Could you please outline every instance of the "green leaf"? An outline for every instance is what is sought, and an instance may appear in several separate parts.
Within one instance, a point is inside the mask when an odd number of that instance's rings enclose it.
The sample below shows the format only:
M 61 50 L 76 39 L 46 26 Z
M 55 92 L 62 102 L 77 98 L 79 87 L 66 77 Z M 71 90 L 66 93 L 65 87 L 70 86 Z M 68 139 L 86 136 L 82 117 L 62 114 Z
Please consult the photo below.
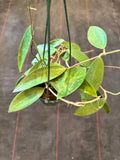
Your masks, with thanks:
M 85 93 L 94 97 L 97 97 L 96 91 L 94 87 L 85 79 L 81 86 L 78 88 L 80 91 Z
M 104 49 L 106 47 L 107 43 L 107 36 L 103 29 L 99 28 L 101 27 L 94 26 L 90 26 L 90 28 L 88 30 L 88 34 L 87 35 L 89 43 L 93 45 L 95 47 L 100 49 Z
M 108 115 L 110 112 L 110 108 L 108 104 L 107 103 L 106 101 L 103 107 L 103 108 Z M 102 94 L 98 91 L 97 90 L 97 95 L 103 97 Z
M 31 42 L 32 37 L 31 32 L 31 26 L 29 26 L 25 32 L 20 45 L 18 53 L 18 67 L 20 72 L 22 72 L 22 69 L 27 55 Z
M 60 55 L 60 58 L 64 60 L 64 61 L 68 61 L 69 59 L 69 53 L 67 52 L 63 53 Z
M 42 59 L 43 59 L 43 56 L 44 44 L 39 44 L 41 45 L 37 45 L 38 50 Z M 56 50 L 51 44 L 50 46 L 50 55 L 53 55 L 56 51 Z M 45 50 L 45 54 L 44 58 L 48 58 L 48 44 L 46 44 Z M 37 57 L 39 58 L 39 56 Z M 39 60 L 40 60 L 41 59 L 39 59 Z
M 9 111 L 9 113 L 11 112 L 15 112 L 23 109 L 29 106 L 40 98 L 44 91 L 44 88 L 38 87 L 33 87 L 35 88 L 31 88 L 20 93 L 14 98 L 10 105 L 8 113 Z
M 97 91 L 99 87 L 102 82 L 104 73 L 104 64 L 102 59 L 100 58 L 96 58 L 92 63 L 90 66 L 90 67 L 87 72 L 86 77 L 87 82 L 92 86 L 93 86 L 93 88 Z M 85 93 L 82 92 L 81 95 L 81 101 L 90 101 L 88 100 L 92 99 L 93 95 L 91 95 L 87 93 L 83 92 Z
M 18 81 L 17 81 L 15 86 L 17 86 L 21 82 L 22 79 L 25 78 L 25 76 L 28 76 L 28 74 L 32 73 L 34 71 L 42 67 L 42 65 L 41 65 L 41 61 L 37 62 L 35 65 L 28 69 L 24 74 L 24 75 L 23 75 L 18 79 Z M 43 64 L 44 68 L 47 65 Z M 48 62 L 45 59 L 46 63 Z M 25 76 L 24 75 L 25 75 Z
M 76 67 L 72 67 L 68 69 L 65 73 L 55 79 L 51 81 L 51 83 L 58 93 L 57 96 L 58 99 L 62 97 L 64 97 L 72 93 L 73 92 L 81 85 L 85 78 L 86 74 L 86 68 L 85 68 L 78 66 L 74 66 Z
M 37 62 L 33 67 L 32 65 L 30 72 L 29 70 L 29 74 L 38 69 L 46 66 L 47 65 L 44 65 L 48 63 L 46 59 L 44 59 L 44 62 L 46 63 L 42 64 L 41 65 L 42 61 Z
M 34 66 L 36 63 L 40 62 L 41 63 L 41 67 L 42 65 L 45 66 L 45 64 L 47 65 L 48 62 L 48 59 L 47 58 L 44 58 L 44 59 L 43 58 L 40 60 L 39 54 L 37 52 L 36 57 L 37 57 L 37 59 L 35 58 L 32 60 L 31 64 Z M 38 59 L 38 60 L 37 59 Z
M 39 61 L 35 58 L 34 58 L 31 63 L 33 66 Z
M 22 75 L 18 80 L 19 81 L 17 81 L 15 86 L 16 86 L 21 82 L 24 77 L 28 75 L 30 70 L 32 69 L 30 67 L 24 74 L 25 76 Z
M 17 81 L 15 85 L 15 87 L 23 80 L 24 76 L 22 75 Z
M 44 61 L 46 62 L 46 60 L 48 59 L 48 44 L 46 44 L 46 48 L 45 48 L 45 55 L 44 55 L 44 60 L 43 60 L 43 50 L 44 50 L 44 44 L 37 45 L 37 48 L 38 48 L 39 54 L 38 53 L 36 54 L 37 59 L 35 58 L 32 61 L 31 64 L 34 65 L 38 62 L 38 60 L 41 61 L 42 60 L 44 65 Z M 52 56 L 56 52 L 57 49 L 54 48 L 52 45 L 50 46 L 50 56 Z M 40 59 L 40 57 L 42 58 Z M 39 59 L 37 60 L 37 59 Z M 39 56 L 40 55 L 40 56 Z
M 38 85 L 42 83 L 47 82 L 48 78 L 48 67 L 46 66 L 47 67 L 43 67 L 36 70 L 24 78 L 17 86 L 14 90 L 13 92 L 17 92 L 25 90 L 33 87 L 34 86 Z M 51 64 L 50 65 L 50 80 L 51 80 L 57 77 L 63 73 L 66 69 L 65 67 L 57 63 L 53 63 Z
M 71 42 L 71 49 L 74 50 L 81 50 L 79 45 L 75 43 Z M 62 44 L 64 47 L 69 49 L 69 42 L 64 41 Z
M 81 51 L 79 50 L 73 50 L 71 53 L 72 57 L 76 59 L 77 61 L 82 62 L 89 59 L 89 57 Z M 87 67 L 90 66 L 91 62 L 92 61 L 89 61 L 82 64 L 82 65 Z
M 104 111 L 108 114 L 110 113 L 110 108 L 108 104 L 106 102 L 103 107 Z
M 50 40 L 50 44 L 54 47 L 55 47 L 59 46 L 63 41 L 64 43 L 64 39 L 55 39 L 51 41 Z
M 105 99 L 103 98 L 101 98 L 91 103 L 85 104 L 85 106 L 82 106 L 76 109 L 74 113 L 74 115 L 79 116 L 85 116 L 93 114 L 103 107 L 103 106 L 105 103 Z
M 88 101 L 92 99 L 94 97 L 85 93 L 81 92 L 81 101 L 83 102 L 84 101 Z
M 89 59 L 89 57 L 81 51 L 75 50 L 73 50 L 71 54 L 72 54 L 72 58 L 73 56 L 77 61 L 82 62 Z M 84 63 L 81 65 L 88 67 L 91 63 L 91 61 L 89 61 Z
M 81 62 L 89 59 L 89 57 L 81 51 L 79 45 L 78 45 L 75 43 L 71 43 L 71 53 L 72 57 L 76 59 L 77 61 Z M 68 49 L 67 52 L 70 53 L 69 48 L 69 42 L 63 42 L 62 45 Z M 88 67 L 91 63 L 91 61 L 89 61 L 84 63 L 81 65 Z
M 104 64 L 102 59 L 100 58 L 96 58 L 92 63 L 90 66 L 90 68 L 88 70 L 86 77 L 86 79 L 88 82 L 89 83 L 93 86 L 96 90 L 97 91 L 102 82 L 104 73 Z

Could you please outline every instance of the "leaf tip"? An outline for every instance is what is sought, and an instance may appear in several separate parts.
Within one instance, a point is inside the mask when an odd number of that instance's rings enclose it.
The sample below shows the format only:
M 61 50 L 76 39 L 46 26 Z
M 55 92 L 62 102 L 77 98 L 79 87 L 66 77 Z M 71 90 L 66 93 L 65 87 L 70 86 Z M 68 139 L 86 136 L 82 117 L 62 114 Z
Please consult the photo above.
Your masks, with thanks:
M 16 87 L 13 91 L 13 93 L 17 92 L 16 89 Z
M 13 93 L 21 91 L 17 85 L 16 87 L 13 91 Z
M 9 108 L 8 113 L 11 113 L 10 109 Z
M 11 108 L 11 105 L 8 110 L 8 113 L 12 113 L 13 112 Z

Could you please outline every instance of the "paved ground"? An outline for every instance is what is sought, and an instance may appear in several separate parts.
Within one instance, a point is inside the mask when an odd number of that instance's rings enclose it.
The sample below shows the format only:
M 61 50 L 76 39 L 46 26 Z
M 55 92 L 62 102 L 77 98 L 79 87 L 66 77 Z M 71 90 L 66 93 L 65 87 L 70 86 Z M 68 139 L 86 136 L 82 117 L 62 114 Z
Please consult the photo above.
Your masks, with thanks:
M 26 1 L 22 0 L 12 0 L 8 18 L 0 46 L 0 124 L 0 160 L 12 160 L 12 152 L 15 128 L 16 124 L 17 113 L 8 114 L 7 112 L 10 102 L 15 95 L 12 92 L 16 81 L 19 76 L 17 65 L 17 55 L 19 44 L 25 29 L 29 24 L 29 20 Z M 14 160 L 54 160 L 56 156 L 56 144 L 57 106 L 45 106 L 39 101 L 30 107 L 20 112 L 20 116 L 17 137 Z M 96 25 L 102 27 L 106 32 L 108 36 L 108 43 L 107 50 L 120 49 L 120 40 L 118 35 L 118 31 L 120 28 L 120 0 L 113 0 L 114 9 L 116 17 L 116 21 L 118 25 L 116 29 L 116 25 L 111 4 L 111 0 L 73 0 L 67 0 L 71 34 L 72 41 L 78 43 L 83 51 L 89 50 L 90 46 L 87 40 L 86 35 L 88 27 L 88 15 L 89 13 L 89 21 L 90 25 Z M 65 103 L 60 103 L 59 133 L 58 160 L 98 160 L 99 158 L 97 135 L 96 113 L 95 115 L 84 117 L 75 117 L 72 113 L 75 109 L 72 107 L 67 107 Z M 119 105 L 120 96 L 109 96 L 109 103 L 111 107 L 111 112 L 108 116 L 103 110 L 99 111 L 99 122 L 101 146 L 101 154 L 102 160 L 120 160 L 120 113 Z M 39 43 L 43 43 L 44 37 L 44 32 L 46 13 L 45 1 L 39 0 L 37 6 L 37 10 L 34 23 L 35 35 L 35 40 Z M 112 69 L 105 69 L 105 76 L 103 86 L 107 89 L 116 92 L 120 90 L 120 71 Z M 51 21 L 51 39 L 59 37 L 60 13 L 60 1 L 52 0 Z M 0 0 L 0 32 L 1 32 L 5 17 L 9 1 Z M 104 58 L 105 65 L 116 65 L 120 66 L 120 56 L 119 52 L 116 56 L 110 55 Z M 62 38 L 67 39 L 67 33 L 64 14 L 64 10 L 63 12 Z M 101 52 L 95 49 L 94 56 Z M 73 94 L 73 99 L 77 99 L 77 94 Z M 88 2 L 88 13 L 86 8 L 86 2 Z M 34 0 L 32 0 L 32 8 L 34 5 Z

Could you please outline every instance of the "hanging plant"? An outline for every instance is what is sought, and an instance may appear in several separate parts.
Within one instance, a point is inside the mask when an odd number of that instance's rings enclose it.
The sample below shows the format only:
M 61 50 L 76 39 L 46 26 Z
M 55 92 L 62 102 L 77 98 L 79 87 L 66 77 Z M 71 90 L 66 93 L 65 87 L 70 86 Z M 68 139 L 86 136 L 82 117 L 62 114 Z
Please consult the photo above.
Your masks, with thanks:
M 119 93 L 113 93 L 106 90 L 101 86 L 103 80 L 104 74 L 104 63 L 102 57 L 113 53 L 120 52 L 120 50 L 111 51 L 107 52 L 105 50 L 107 43 L 107 38 L 106 34 L 103 29 L 97 26 L 90 26 L 87 36 L 89 43 L 98 49 L 102 49 L 102 53 L 97 56 L 90 58 L 83 52 L 82 52 L 78 44 L 70 42 L 70 36 L 68 42 L 62 39 L 55 39 L 50 42 L 50 36 L 48 32 L 48 44 L 46 44 L 46 39 L 44 44 L 36 44 L 33 38 L 33 27 L 31 24 L 26 30 L 24 35 L 20 44 L 18 55 L 18 66 L 19 70 L 22 75 L 18 80 L 16 84 L 15 88 L 13 92 L 20 92 L 16 96 L 12 101 L 9 108 L 9 113 L 18 111 L 23 109 L 29 106 L 36 101 L 40 99 L 46 104 L 52 104 L 57 102 L 60 100 L 66 103 L 71 104 L 77 107 L 74 113 L 74 115 L 80 116 L 84 116 L 92 114 L 96 112 L 102 108 L 108 113 L 110 112 L 109 106 L 106 101 L 107 101 L 107 94 L 109 93 L 114 95 L 118 95 Z M 35 45 L 37 52 L 36 56 L 32 53 L 34 57 L 31 63 L 32 67 L 28 69 L 24 74 L 23 72 L 23 68 L 26 57 L 31 44 L 31 43 Z M 78 102 L 73 102 L 66 99 L 66 97 L 77 90 L 80 92 Z M 71 58 L 77 61 L 77 63 L 71 66 L 70 62 Z M 47 17 L 47 25 L 49 26 L 48 20 Z M 48 26 L 48 31 L 50 30 Z M 48 9 L 49 11 L 49 4 Z

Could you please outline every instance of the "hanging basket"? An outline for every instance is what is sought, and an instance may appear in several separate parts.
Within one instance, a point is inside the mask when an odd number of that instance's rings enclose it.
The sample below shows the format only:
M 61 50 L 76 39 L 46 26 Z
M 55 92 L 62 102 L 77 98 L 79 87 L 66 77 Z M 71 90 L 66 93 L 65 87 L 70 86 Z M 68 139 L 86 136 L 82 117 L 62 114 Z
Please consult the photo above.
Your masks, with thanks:
M 58 102 L 57 97 L 54 95 L 49 91 L 48 92 L 48 99 L 47 96 L 47 88 L 45 88 L 44 92 L 40 98 L 41 102 L 42 102 L 46 105 L 56 105 Z M 49 88 L 54 91 L 55 94 L 57 94 L 57 92 L 50 84 Z M 45 85 L 44 83 L 43 85 Z

